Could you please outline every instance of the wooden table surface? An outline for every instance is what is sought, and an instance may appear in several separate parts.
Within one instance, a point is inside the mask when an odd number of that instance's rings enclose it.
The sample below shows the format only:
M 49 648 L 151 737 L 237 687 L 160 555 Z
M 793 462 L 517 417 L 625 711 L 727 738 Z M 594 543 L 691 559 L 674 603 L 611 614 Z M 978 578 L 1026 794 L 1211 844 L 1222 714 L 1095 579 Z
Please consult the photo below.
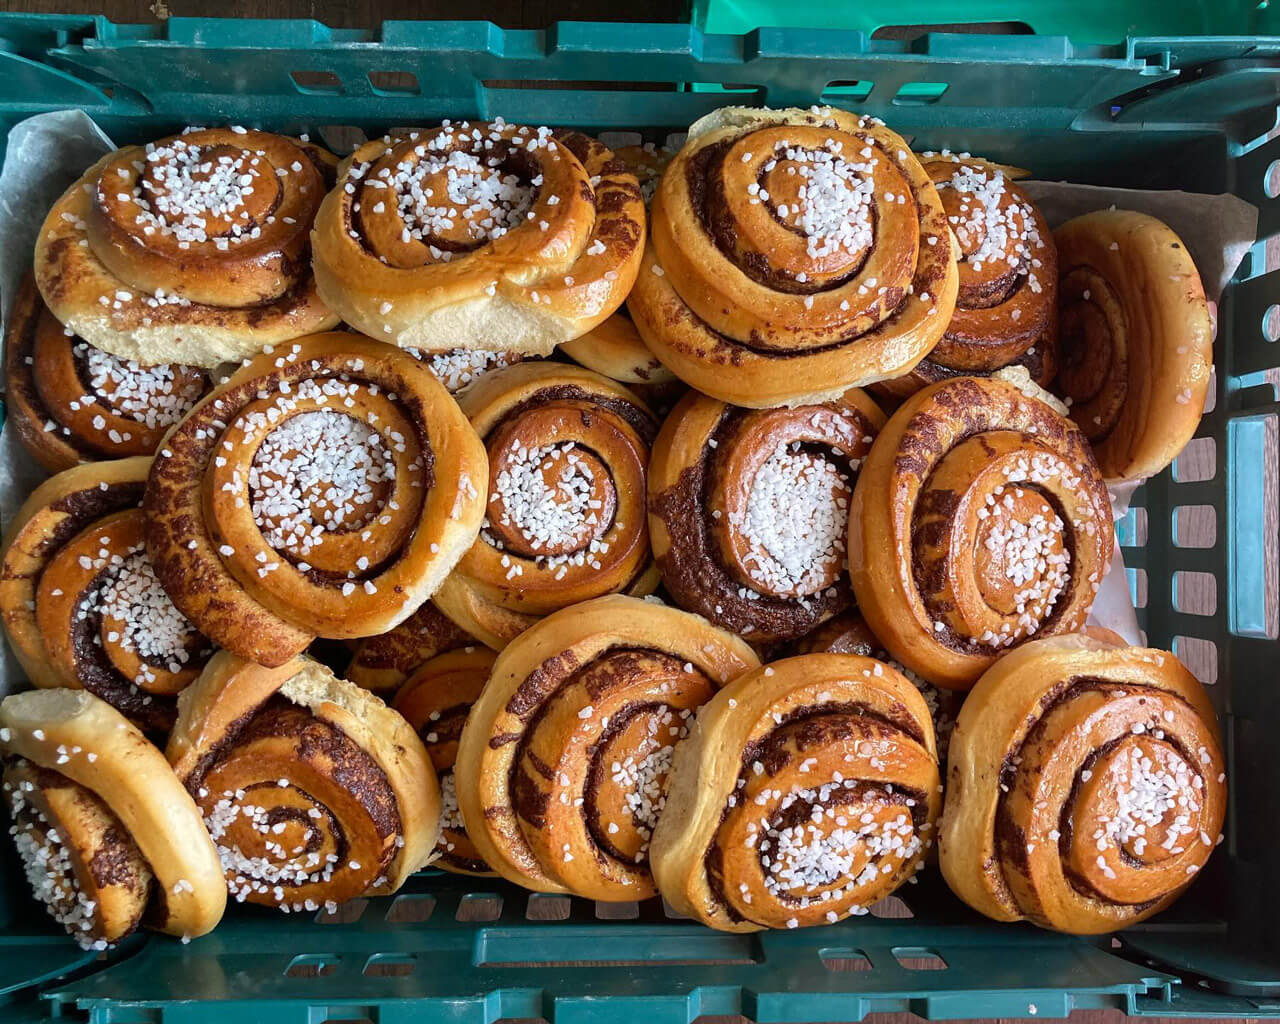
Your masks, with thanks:
M 666 22 L 683 20 L 687 5 L 681 0 L 529 0 L 486 0 L 481 6 L 470 0 L 294 0 L 111 0 L 0 0 L 0 10 L 34 13 L 104 14 L 117 22 L 155 22 L 174 16 L 209 17 L 313 18 L 335 28 L 374 27 L 383 20 L 468 20 L 481 16 L 505 28 L 541 28 L 555 21 L 609 21 Z M 1276 451 L 1269 451 L 1266 473 L 1273 485 L 1268 490 L 1267 519 L 1270 536 L 1276 535 L 1277 507 L 1275 482 L 1277 478 Z M 1127 1019 L 1118 1011 L 1079 1011 L 1070 1014 L 1073 1024 L 1120 1024 Z M 1276 552 L 1270 551 L 1267 568 L 1269 622 L 1275 622 L 1277 578 Z M 909 1013 L 876 1013 L 865 1017 L 866 1024 L 906 1024 L 920 1019 Z M 1280 236 L 1267 245 L 1268 268 L 1280 267 Z M 1193 1024 L 1195 1018 L 1143 1018 L 1155 1024 Z M 883 32 L 886 37 L 903 37 L 920 33 L 920 27 Z M 727 1024 L 735 1018 L 701 1018 L 708 1023 Z M 1268 374 L 1273 383 L 1280 387 L 1280 368 Z M 984 30 L 1009 31 L 1005 25 L 983 26 Z M 1001 1019 L 998 1024 L 1007 1024 L 1011 1019 Z

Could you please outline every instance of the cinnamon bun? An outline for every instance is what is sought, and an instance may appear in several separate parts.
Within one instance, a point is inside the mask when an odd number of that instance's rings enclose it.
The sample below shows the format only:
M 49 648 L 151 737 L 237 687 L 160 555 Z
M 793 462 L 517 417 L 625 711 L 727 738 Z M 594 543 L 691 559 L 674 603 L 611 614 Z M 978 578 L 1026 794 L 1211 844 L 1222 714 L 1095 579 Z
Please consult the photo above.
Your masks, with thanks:
M 252 355 L 265 347 L 336 326 L 339 318 L 319 299 L 310 268 L 309 232 L 326 187 L 324 163 L 317 160 L 318 148 L 279 135 L 233 127 L 191 130 L 144 146 L 128 146 L 102 158 L 55 203 L 39 233 L 35 253 L 35 278 L 52 315 L 92 346 L 143 365 L 178 363 L 208 367 Z

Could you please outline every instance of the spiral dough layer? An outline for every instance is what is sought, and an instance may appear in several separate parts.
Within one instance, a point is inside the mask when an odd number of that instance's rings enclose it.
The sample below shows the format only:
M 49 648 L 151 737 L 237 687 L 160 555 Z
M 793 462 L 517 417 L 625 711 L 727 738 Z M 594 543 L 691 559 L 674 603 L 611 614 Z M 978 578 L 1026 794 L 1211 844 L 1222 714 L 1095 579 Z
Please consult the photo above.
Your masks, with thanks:
M 1004 657 L 981 678 L 966 700 L 953 738 L 941 839 L 941 867 L 950 886 L 971 906 L 996 920 L 1028 919 L 1045 928 L 1080 934 L 1105 933 L 1138 922 L 1166 908 L 1193 881 L 1220 840 L 1227 796 L 1224 760 L 1215 714 L 1203 688 L 1172 654 L 1151 649 L 1118 647 L 1080 635 L 1033 642 Z
M 315 274 L 321 293 L 344 320 L 370 336 L 426 351 L 492 348 L 496 341 L 517 352 L 547 355 L 558 344 L 584 334 L 618 308 L 635 278 L 646 231 L 643 204 L 636 178 L 598 141 L 576 132 L 466 121 L 369 142 L 355 151 L 316 217 Z
M 482 486 L 488 470 L 483 447 L 452 398 L 419 361 L 398 349 L 348 333 L 317 335 L 255 358 L 205 399 L 164 439 L 146 487 L 147 542 L 160 582 L 180 610 L 223 647 L 264 665 L 280 665 L 317 637 L 352 638 L 382 633 L 404 619 L 431 595 L 475 537 L 483 512 Z
M 0 751 L 4 758 L 4 793 L 13 824 L 10 831 L 34 896 L 83 948 L 101 950 L 125 937 L 139 925 L 188 939 L 210 932 L 222 917 L 227 894 L 219 861 L 197 808 L 170 769 L 163 755 L 142 733 L 105 702 L 80 689 L 34 690 L 7 697 L 0 707 Z
M 527 630 L 500 654 L 463 730 L 455 771 L 458 801 L 466 831 L 485 862 L 505 878 L 537 891 L 568 892 L 598 900 L 640 900 L 655 893 L 648 865 L 649 841 L 665 801 L 665 783 L 673 747 L 685 732 L 694 710 L 720 686 L 759 663 L 746 643 L 682 611 L 634 598 L 610 595 L 554 613 Z
M 904 402 L 878 436 L 856 482 L 850 516 L 849 566 L 858 606 L 872 630 L 896 659 L 935 685 L 966 690 L 1003 651 L 1026 640 L 1081 629 L 1113 555 L 1113 528 L 1109 496 L 1082 432 L 1043 401 L 1003 379 L 963 377 L 928 386 Z
M 951 231 L 937 190 L 903 140 L 877 120 L 827 108 L 769 111 L 727 107 L 692 125 L 688 141 L 664 173 L 653 200 L 651 241 L 627 305 L 645 342 L 668 368 L 692 387 L 726 402 L 757 408 L 818 402 L 838 397 L 845 389 L 904 374 L 924 357 L 944 333 L 956 301 L 957 276 Z
M 176 713 L 175 696 L 195 678 L 213 650 L 210 641 L 178 610 L 161 587 L 144 544 L 145 520 L 139 505 L 151 458 L 137 458 L 80 465 L 53 477 L 34 491 L 12 524 L 0 568 L 0 603 L 6 632 L 30 682 L 41 688 L 65 687 L 89 690 L 150 732 L 168 730 Z
M 736 408 L 695 393 L 686 396 L 666 420 L 654 448 L 649 477 L 650 533 L 663 584 L 679 605 L 755 643 L 795 639 L 848 605 L 852 601 L 845 568 L 849 502 L 859 468 L 885 418 L 877 406 L 859 389 L 851 389 L 840 398 L 824 404 L 758 411 Z
M 1130 211 L 1109 210 L 1078 217 L 1061 226 L 1055 234 L 1061 254 L 1062 359 L 1054 390 L 1068 401 L 1071 416 L 1090 441 L 1102 473 L 1108 479 L 1138 479 L 1153 475 L 1168 465 L 1194 435 L 1204 409 L 1211 378 L 1213 327 L 1200 276 L 1180 237 L 1154 217 Z
M 644 511 L 646 469 L 658 422 L 652 412 L 626 388 L 589 370 L 562 364 L 530 362 L 497 371 L 460 396 L 460 405 L 486 446 L 489 463 L 486 515 L 478 538 L 434 597 L 436 605 L 468 633 L 494 648 L 500 648 L 543 615 L 575 603 L 618 591 L 642 596 L 657 587 Z
M 166 751 L 175 773 L 195 799 L 216 846 L 230 891 L 236 899 L 294 911 L 328 909 L 360 895 L 393 892 L 429 858 L 439 834 L 440 792 L 430 759 L 413 729 L 381 700 L 305 657 L 270 670 L 222 651 L 180 701 L 180 714 Z
M 672 767 L 667 806 L 654 838 L 652 860 L 659 889 L 673 907 L 713 928 L 739 932 L 834 923 L 848 915 L 861 914 L 916 873 L 932 841 L 941 798 L 933 727 L 922 695 L 896 671 L 873 659 L 856 655 L 814 654 L 779 661 L 741 676 L 702 708 L 689 737 L 677 749 Z
M 282 136 L 235 127 L 194 130 L 144 146 L 127 147 L 105 156 L 63 195 L 48 214 L 35 246 L 35 275 L 41 294 L 56 318 L 93 346 L 146 366 L 176 362 L 209 367 L 248 356 L 267 346 L 336 326 L 338 319 L 319 299 L 310 267 L 309 233 L 334 157 L 316 148 Z
M 954 313 L 940 342 L 908 375 L 880 383 L 878 389 L 902 397 L 927 384 L 958 375 L 986 375 L 1010 365 L 1024 366 L 1038 386 L 1049 386 L 1057 369 L 1058 319 L 1058 271 L 1055 241 L 1039 209 L 1012 180 L 1028 173 L 967 155 L 924 153 L 919 159 L 935 184 L 959 246 L 959 290 Z

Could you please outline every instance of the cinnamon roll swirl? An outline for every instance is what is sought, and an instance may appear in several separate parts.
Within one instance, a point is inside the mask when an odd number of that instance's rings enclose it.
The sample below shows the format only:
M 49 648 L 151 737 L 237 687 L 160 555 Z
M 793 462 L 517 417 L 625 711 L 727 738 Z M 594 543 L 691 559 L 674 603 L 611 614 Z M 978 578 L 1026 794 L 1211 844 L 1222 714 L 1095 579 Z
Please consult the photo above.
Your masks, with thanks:
M 357 149 L 318 213 L 315 231 L 315 272 L 322 296 L 346 321 L 367 335 L 425 351 L 492 349 L 495 339 L 514 351 L 543 355 L 601 322 L 621 304 L 635 277 L 646 232 L 643 205 L 636 180 L 604 145 L 580 133 L 510 125 L 499 120 L 492 123 L 453 123 L 369 142 Z
M 208 367 L 254 354 L 267 346 L 336 326 L 338 319 L 318 298 L 310 268 L 309 232 L 326 187 L 326 165 L 316 157 L 319 148 L 277 135 L 235 127 L 191 130 L 144 146 L 126 147 L 104 157 L 73 184 L 51 210 L 39 234 L 35 252 L 35 278 L 52 315 L 92 346 L 144 365 L 179 363 Z
M 1052 233 L 1038 208 L 1013 180 L 1029 173 L 968 155 L 922 153 L 921 162 L 936 187 L 959 247 L 959 288 L 955 310 L 944 334 L 932 351 L 906 375 L 879 383 L 878 389 L 902 397 L 929 383 L 960 375 L 982 376 L 1011 365 L 1024 366 L 1038 386 L 1048 386 L 1057 370 L 1058 292 L 1057 252 Z
M 130 723 L 106 703 L 83 690 L 57 689 L 31 691 L 7 697 L 0 706 L 0 750 L 4 755 L 3 788 L 12 823 L 10 831 L 35 897 L 83 948 L 102 950 L 124 938 L 140 925 L 186 939 L 209 933 L 222 917 L 227 897 L 220 864 L 198 810 L 170 769 L 162 754 Z
M 950 886 L 967 904 L 998 921 L 1029 920 L 1042 927 L 1079 934 L 1105 933 L 1134 924 L 1166 908 L 1194 881 L 1220 839 L 1227 798 L 1224 756 L 1215 714 L 1202 685 L 1169 653 L 1150 649 L 1119 647 L 1082 636 L 1066 636 L 1030 643 L 1000 659 L 976 684 L 964 704 L 953 739 L 940 844 L 940 865 Z
M 950 742 L 964 694 L 934 686 L 890 656 L 873 634 L 857 610 L 848 610 L 829 620 L 794 644 L 793 654 L 831 653 L 838 654 L 854 654 L 875 659 L 893 668 L 916 687 L 924 698 L 932 719 L 940 768 L 945 772 Z
M 1070 415 L 1089 440 L 1101 470 L 1106 479 L 1133 480 L 1153 475 L 1166 467 L 1194 435 L 1205 406 L 1212 367 L 1212 324 L 1200 276 L 1180 237 L 1158 219 L 1133 211 L 1106 210 L 1075 218 L 1056 230 L 1061 269 L 1062 363 L 1053 389 L 1070 405 Z
M 574 893 L 591 899 L 620 901 L 645 899 L 656 891 L 647 865 L 650 839 L 665 802 L 665 780 L 674 744 L 685 734 L 694 710 L 720 686 L 759 663 L 746 643 L 711 626 L 698 617 L 648 601 L 614 595 L 564 609 L 534 624 L 499 655 L 463 729 L 454 772 L 458 802 L 467 833 L 485 862 L 505 878 L 536 891 Z
M 851 492 L 861 464 L 886 419 L 873 401 L 857 388 L 824 404 L 767 410 L 739 409 L 694 392 L 686 396 L 666 420 L 655 444 L 649 475 L 650 536 L 663 584 L 677 604 L 757 644 L 796 639 L 851 603 L 845 555 Z
M 360 895 L 392 893 L 429 859 L 439 834 L 440 793 L 430 759 L 413 729 L 373 694 L 334 676 L 311 658 L 296 658 L 277 668 L 265 668 L 221 651 L 180 700 L 180 713 L 166 751 L 177 777 L 195 799 L 214 843 L 233 898 L 295 912 L 329 909 Z
M 484 448 L 454 401 L 420 362 L 399 349 L 346 332 L 312 336 L 255 358 L 201 401 L 163 441 L 146 486 L 147 542 L 161 584 L 181 611 L 222 647 L 265 665 L 280 665 L 317 637 L 354 638 L 382 633 L 409 616 L 432 593 L 474 539 L 483 515 Z
M 966 690 L 1003 651 L 1030 639 L 1080 630 L 1113 555 L 1113 529 L 1110 499 L 1083 433 L 1041 399 L 1004 379 L 959 377 L 928 386 L 907 399 L 874 441 L 856 482 L 850 512 L 849 567 L 858 608 L 892 656 L 934 685 Z
M 460 405 L 486 446 L 489 460 L 486 515 L 478 538 L 434 596 L 437 607 L 472 636 L 495 648 L 500 648 L 544 614 L 613 591 L 644 595 L 656 588 L 644 508 L 646 466 L 658 423 L 650 410 L 625 388 L 591 371 L 563 364 L 527 362 L 495 373 L 460 397 Z
M 6 634 L 28 679 L 39 688 L 85 688 L 149 731 L 168 730 L 176 714 L 175 695 L 193 681 L 212 652 L 212 643 L 178 610 L 161 587 L 144 542 L 145 519 L 139 506 L 151 458 L 136 458 L 76 466 L 48 480 L 32 493 L 11 525 L 0 561 L 0 606 Z
M 692 125 L 688 141 L 665 171 L 653 199 L 651 240 L 627 304 L 644 341 L 670 370 L 691 386 L 722 401 L 753 408 L 814 403 L 836 398 L 847 389 L 906 373 L 936 345 L 951 318 L 958 286 L 952 235 L 936 188 L 902 139 L 876 119 L 827 108 L 776 110 L 725 108 Z
M 688 738 L 677 747 L 671 769 L 667 805 L 653 839 L 652 865 L 660 892 L 675 909 L 715 929 L 740 932 L 836 923 L 892 893 L 918 870 L 932 841 L 941 798 L 933 728 L 921 694 L 896 671 L 870 658 L 852 655 L 814 654 L 779 661 L 741 676 L 704 705 Z
M 93 347 L 57 322 L 42 301 L 32 279 L 27 277 L 16 296 L 5 341 L 5 370 L 8 383 L 7 412 L 22 444 L 48 472 L 57 473 L 81 462 L 153 454 L 164 431 L 182 418 L 211 385 L 207 373 L 199 368 L 177 364 L 144 366 Z

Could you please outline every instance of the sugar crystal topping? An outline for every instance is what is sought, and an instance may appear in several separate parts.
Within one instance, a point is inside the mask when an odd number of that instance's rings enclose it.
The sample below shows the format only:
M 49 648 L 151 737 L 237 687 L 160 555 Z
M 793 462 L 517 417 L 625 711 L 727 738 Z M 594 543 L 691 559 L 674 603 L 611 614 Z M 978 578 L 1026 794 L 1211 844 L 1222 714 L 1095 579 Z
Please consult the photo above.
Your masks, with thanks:
M 481 156 L 460 148 L 443 153 L 430 151 L 426 142 L 414 148 L 412 155 L 389 169 L 381 179 L 394 190 L 397 209 L 404 225 L 402 241 L 431 239 L 453 231 L 461 219 L 472 242 L 481 243 L 499 238 L 526 221 L 538 190 L 536 184 L 525 182 L 516 174 L 501 172 L 504 154 L 500 151 Z M 434 141 L 445 146 L 452 140 L 446 132 Z M 445 187 L 438 188 L 441 178 Z
M 171 673 L 177 673 L 193 657 L 190 644 L 196 633 L 195 629 L 170 600 L 156 576 L 153 565 L 144 548 L 139 547 L 130 551 L 117 563 L 98 600 L 98 612 L 123 624 L 124 632 L 115 639 L 122 647 L 134 651 L 143 662 L 163 666 Z M 140 684 L 154 681 L 154 675 L 145 663 L 141 669 L 141 677 L 133 682 Z
M 623 759 L 610 764 L 610 780 L 624 790 L 624 803 L 642 843 L 635 858 L 638 864 L 646 857 L 653 832 L 666 802 L 666 783 L 674 752 L 674 745 L 659 738 L 665 730 L 667 739 L 679 738 L 687 734 L 687 726 L 677 721 L 675 713 L 669 708 L 648 718 L 646 735 L 640 745 Z
M 457 394 L 477 382 L 489 373 L 506 367 L 523 359 L 519 354 L 508 351 L 466 350 L 461 349 L 435 353 L 426 353 L 411 347 L 406 350 L 420 360 L 426 363 L 433 374 L 451 394 Z
M 1021 201 L 1001 206 L 1007 191 L 1007 180 L 1001 169 L 961 163 L 957 166 L 949 179 L 938 184 L 939 189 L 953 188 L 960 195 L 959 212 L 950 219 L 957 234 L 969 234 L 981 240 L 979 246 L 964 258 L 979 271 L 985 262 L 996 260 L 1006 261 L 1015 267 L 1030 266 L 1034 257 L 1033 251 L 1044 248 L 1032 211 Z M 1031 274 L 1033 290 L 1039 290 L 1035 275 Z
M 21 787 L 6 783 L 13 823 L 9 830 L 23 866 L 25 876 L 36 899 L 47 907 L 51 915 L 76 941 L 83 949 L 105 950 L 109 944 L 95 933 L 97 904 L 81 888 L 73 866 L 70 848 L 37 808 L 26 800 Z
M 387 443 L 381 434 L 365 423 L 336 410 L 324 409 L 297 413 L 268 434 L 255 454 L 249 476 L 253 513 L 269 545 L 276 549 L 288 547 L 305 557 L 327 532 L 349 529 L 364 524 L 377 498 L 377 487 L 393 482 L 397 474 L 393 448 L 403 446 L 400 442 Z M 318 386 L 311 380 L 298 386 L 299 395 Z M 325 386 L 340 383 L 326 380 Z
M 829 256 L 842 249 L 853 252 L 866 248 L 873 240 L 872 202 L 874 197 L 874 184 L 870 176 L 872 168 L 869 163 L 848 160 L 842 155 L 843 145 L 839 140 L 829 140 L 826 148 L 788 147 L 782 150 L 780 159 L 790 162 L 803 182 L 799 187 L 797 208 L 785 209 L 773 206 L 784 222 L 798 229 L 807 238 L 807 254 L 813 258 Z M 774 169 L 779 157 L 764 163 L 762 170 L 767 174 Z M 765 190 L 755 194 L 761 201 L 772 202 Z
M 891 817 L 879 816 L 864 804 L 848 804 L 831 799 L 842 791 L 854 789 L 860 784 L 857 779 L 838 779 L 813 788 L 795 786 L 787 793 L 766 790 L 756 802 L 769 805 L 769 811 L 750 832 L 749 844 L 759 855 L 767 892 L 776 897 L 795 901 L 804 909 L 814 901 L 831 902 L 875 882 L 878 877 L 902 868 L 925 848 L 911 817 L 903 811 Z M 808 818 L 796 821 L 784 812 L 798 803 L 809 808 Z M 854 867 L 861 862 L 864 866 L 855 876 Z
M 985 518 L 992 524 L 985 534 L 983 546 L 990 555 L 1002 563 L 1004 577 L 1017 588 L 1013 596 L 1018 622 L 1010 631 L 998 633 L 985 631 L 980 641 L 991 646 L 1006 646 L 1034 632 L 1047 617 L 1070 582 L 1070 551 L 1061 541 L 1066 526 L 1056 512 L 1034 514 L 1025 522 L 1006 514 L 990 514 L 1014 509 L 1015 483 L 998 486 L 986 499 Z
M 334 852 L 319 852 L 326 847 L 325 827 L 333 825 L 330 811 L 314 806 L 305 808 L 306 821 L 300 822 L 302 834 L 295 845 L 286 847 L 286 824 L 276 818 L 272 807 L 255 803 L 247 789 L 223 790 L 215 796 L 202 791 L 202 812 L 228 881 L 229 893 L 241 903 L 252 895 L 269 897 L 281 909 L 287 911 L 319 910 L 322 905 L 312 899 L 291 899 L 295 887 L 327 884 L 338 874 L 345 871 L 371 873 L 377 867 L 344 860 Z M 246 853 L 237 842 L 235 831 L 246 826 L 262 853 Z M 282 779 L 270 786 L 289 787 L 290 780 Z
M 202 393 L 202 380 L 186 366 L 165 364 L 144 367 L 135 361 L 122 359 L 81 341 L 74 346 L 73 353 L 86 367 L 88 382 L 95 394 L 80 398 L 81 404 L 97 400 L 108 405 L 116 412 L 140 423 L 151 429 L 164 429 L 179 421 L 193 406 Z
M 595 475 L 572 442 L 526 448 L 516 442 L 509 451 L 507 460 L 494 483 L 503 500 L 503 525 L 513 525 L 534 550 L 563 546 L 572 543 L 585 524 L 591 524 L 600 510 L 600 501 L 591 497 Z M 547 483 L 545 472 L 554 468 L 556 459 L 561 464 L 559 473 L 551 485 Z
M 755 475 L 743 522 L 736 524 L 751 543 L 753 551 L 743 559 L 753 579 L 768 590 L 813 593 L 823 587 L 825 566 L 843 558 L 848 521 L 849 480 L 831 461 L 803 450 L 798 444 L 780 446 Z
M 460 810 L 457 795 L 455 778 L 453 772 L 449 772 L 440 776 L 441 789 L 442 793 L 440 825 L 442 830 L 451 830 L 458 831 L 464 829 L 464 823 Z
M 1094 834 L 1099 852 L 1114 846 L 1127 846 L 1140 858 L 1162 825 L 1166 834 L 1158 843 L 1165 851 L 1175 854 L 1184 852 L 1187 838 L 1197 831 L 1196 823 L 1202 805 L 1192 779 L 1200 778 L 1181 757 L 1171 757 L 1172 764 L 1159 764 L 1138 745 L 1132 745 L 1113 767 L 1117 809 L 1114 816 L 1101 816 L 1101 834 Z
M 272 173 L 264 153 L 245 150 L 234 154 L 223 152 L 212 155 L 203 147 L 178 139 L 162 146 L 148 145 L 146 153 L 147 171 L 159 187 L 155 189 L 136 188 L 126 194 L 137 208 L 136 221 L 146 233 L 157 230 L 184 243 L 203 243 L 211 240 L 207 230 L 211 221 L 229 220 L 229 231 L 214 236 L 235 243 L 259 237 L 261 229 L 251 218 L 245 203 L 263 183 L 263 174 Z M 115 188 L 110 181 L 103 188 Z

